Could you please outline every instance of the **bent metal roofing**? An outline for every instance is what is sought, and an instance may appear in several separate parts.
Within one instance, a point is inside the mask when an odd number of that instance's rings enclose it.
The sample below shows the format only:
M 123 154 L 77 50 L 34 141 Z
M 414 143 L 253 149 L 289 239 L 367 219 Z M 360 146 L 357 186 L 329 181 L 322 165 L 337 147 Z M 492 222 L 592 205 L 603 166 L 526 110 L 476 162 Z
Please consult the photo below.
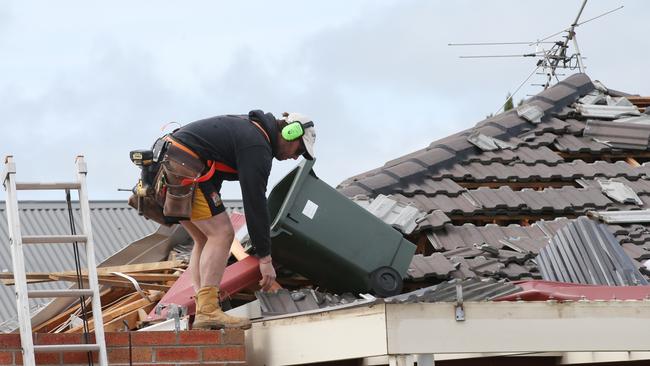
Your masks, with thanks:
M 479 122 L 472 128 L 433 142 L 427 147 L 390 161 L 380 167 L 345 180 L 336 188 L 342 193 L 356 200 L 384 195 L 418 208 L 434 217 L 443 217 L 431 225 L 420 225 L 409 237 L 420 245 L 408 274 L 410 280 L 436 282 L 453 278 L 542 279 L 535 257 L 564 226 L 593 211 L 604 212 L 650 209 L 650 165 L 644 164 L 650 157 L 648 142 L 650 126 L 645 118 L 629 119 L 644 112 L 644 99 L 596 86 L 586 74 L 575 74 L 524 102 L 522 106 Z M 646 277 L 650 274 L 642 263 L 650 254 L 650 222 L 626 222 L 619 225 L 605 223 L 604 228 L 615 237 L 626 253 Z

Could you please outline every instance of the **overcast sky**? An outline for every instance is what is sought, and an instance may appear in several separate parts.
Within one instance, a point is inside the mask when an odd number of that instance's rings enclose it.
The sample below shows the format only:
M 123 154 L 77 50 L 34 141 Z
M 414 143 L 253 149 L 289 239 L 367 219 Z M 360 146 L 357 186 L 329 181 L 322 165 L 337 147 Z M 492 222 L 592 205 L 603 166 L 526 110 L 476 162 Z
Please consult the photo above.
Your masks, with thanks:
M 149 147 L 167 121 L 186 123 L 206 117 L 261 109 L 278 115 L 285 111 L 298 111 L 311 116 L 317 125 L 317 174 L 333 187 L 350 176 L 381 166 L 385 162 L 429 145 L 433 141 L 470 127 L 498 108 L 534 68 L 535 60 L 529 58 L 459 59 L 459 55 L 520 54 L 536 51 L 534 47 L 448 47 L 449 42 L 533 41 L 564 29 L 573 21 L 582 0 L 528 1 L 200 1 L 117 1 L 103 2 L 85 1 L 1 1 L 0 11 L 0 154 L 14 154 L 20 181 L 69 181 L 75 176 L 74 156 L 84 154 L 89 164 L 88 180 L 91 199 L 126 199 L 129 195 L 116 189 L 132 187 L 140 173 L 127 157 L 130 150 Z M 584 11 L 583 21 L 624 4 L 624 9 L 579 27 L 578 40 L 590 77 L 619 90 L 650 96 L 648 2 L 591 0 Z M 274 162 L 269 189 L 298 162 Z M 60 191 L 45 194 L 21 193 L 20 199 L 64 199 Z M 223 198 L 240 198 L 237 183 L 224 186 Z M 542 90 L 527 84 L 514 99 L 518 100 Z

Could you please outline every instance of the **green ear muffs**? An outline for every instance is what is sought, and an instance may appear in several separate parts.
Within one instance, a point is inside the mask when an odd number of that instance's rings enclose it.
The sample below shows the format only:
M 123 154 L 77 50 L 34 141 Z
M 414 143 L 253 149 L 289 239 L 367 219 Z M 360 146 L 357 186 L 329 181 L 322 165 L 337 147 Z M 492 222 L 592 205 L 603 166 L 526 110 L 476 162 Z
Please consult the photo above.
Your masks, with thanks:
M 310 127 L 314 126 L 313 122 L 308 122 L 304 124 L 298 121 L 290 123 L 282 129 L 281 134 L 284 139 L 288 141 L 292 141 L 296 140 L 300 138 L 304 135 L 304 129 Z

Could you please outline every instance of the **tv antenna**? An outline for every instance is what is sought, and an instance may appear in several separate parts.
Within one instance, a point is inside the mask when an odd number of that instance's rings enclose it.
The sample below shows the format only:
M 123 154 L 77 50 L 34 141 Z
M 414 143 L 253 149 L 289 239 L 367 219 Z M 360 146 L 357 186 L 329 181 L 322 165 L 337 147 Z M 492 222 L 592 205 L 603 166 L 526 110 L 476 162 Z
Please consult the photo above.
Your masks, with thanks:
M 581 22 L 580 18 L 587 3 L 587 0 L 583 0 L 575 19 L 570 26 L 543 38 L 534 41 L 522 42 L 486 42 L 464 43 L 449 43 L 448 46 L 492 46 L 515 45 L 535 46 L 536 50 L 533 52 L 514 54 L 472 55 L 459 56 L 459 58 L 469 59 L 474 58 L 506 58 L 513 57 L 518 58 L 522 57 L 537 58 L 535 68 L 515 90 L 511 95 L 509 99 L 513 97 L 528 81 L 535 74 L 541 69 L 546 78 L 544 84 L 532 84 L 542 86 L 545 90 L 555 81 L 559 81 L 558 75 L 557 71 L 566 69 L 573 70 L 577 69 L 581 72 L 585 71 L 584 58 L 580 51 L 576 36 L 576 27 L 610 14 L 623 8 L 622 5 L 616 8 Z M 561 39 L 553 41 L 551 39 L 564 33 Z M 570 43 L 573 47 L 573 52 L 569 52 Z M 505 102 L 497 112 L 504 108 Z

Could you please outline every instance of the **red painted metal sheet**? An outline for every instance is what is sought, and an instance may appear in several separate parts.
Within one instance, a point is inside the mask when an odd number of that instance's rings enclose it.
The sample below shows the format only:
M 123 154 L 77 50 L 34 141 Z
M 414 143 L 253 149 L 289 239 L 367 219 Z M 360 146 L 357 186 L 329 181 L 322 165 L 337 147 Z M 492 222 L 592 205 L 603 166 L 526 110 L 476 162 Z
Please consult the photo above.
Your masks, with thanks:
M 231 294 L 237 293 L 247 287 L 256 285 L 261 279 L 261 274 L 259 270 L 259 261 L 257 257 L 253 256 L 248 257 L 228 266 L 225 271 L 220 286 L 221 298 L 225 299 Z M 189 270 L 184 272 L 160 301 L 159 304 L 164 305 L 174 304 L 187 307 L 189 315 L 195 313 L 194 291 L 191 281 L 191 274 Z M 148 320 L 157 320 L 166 319 L 167 314 L 167 310 L 164 308 L 160 315 L 155 314 L 155 309 L 148 314 Z
M 609 286 L 589 285 L 538 280 L 531 281 L 518 281 L 514 283 L 523 289 L 523 291 L 497 298 L 493 301 L 515 301 L 519 300 L 528 301 L 538 301 L 555 300 L 562 301 L 591 300 L 639 300 L 650 298 L 650 286 Z
M 245 215 L 240 213 L 234 212 L 232 212 L 229 217 L 235 233 L 243 227 L 246 223 Z

